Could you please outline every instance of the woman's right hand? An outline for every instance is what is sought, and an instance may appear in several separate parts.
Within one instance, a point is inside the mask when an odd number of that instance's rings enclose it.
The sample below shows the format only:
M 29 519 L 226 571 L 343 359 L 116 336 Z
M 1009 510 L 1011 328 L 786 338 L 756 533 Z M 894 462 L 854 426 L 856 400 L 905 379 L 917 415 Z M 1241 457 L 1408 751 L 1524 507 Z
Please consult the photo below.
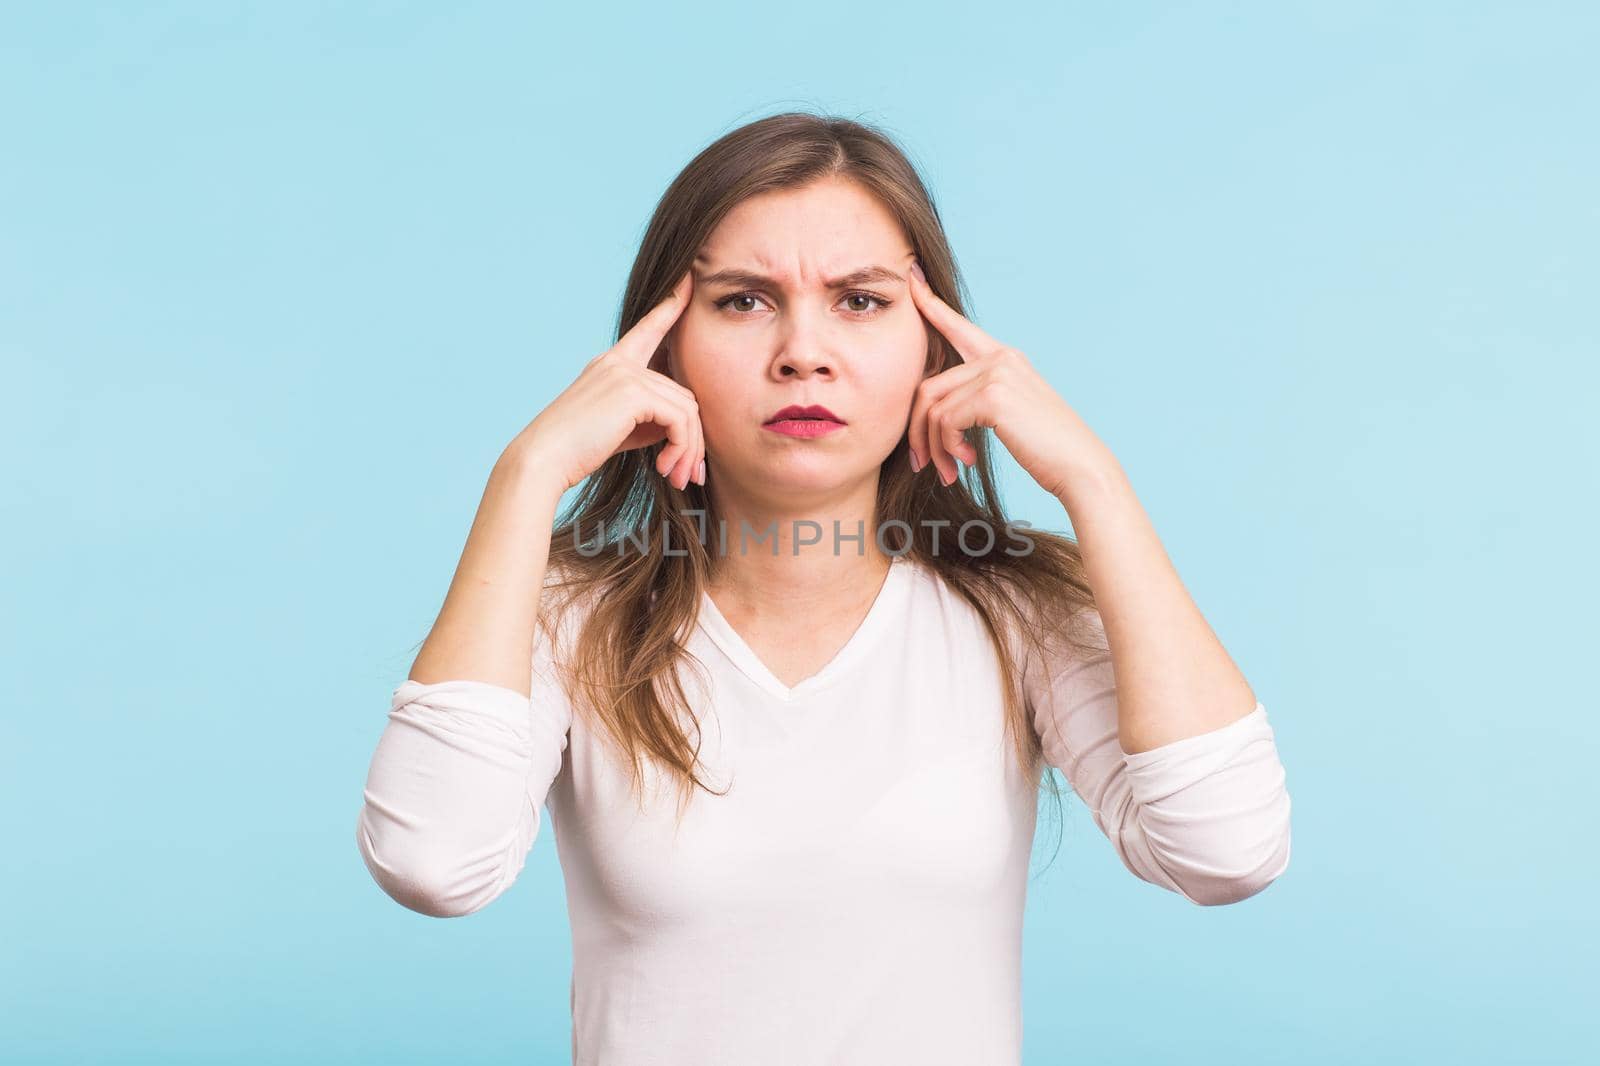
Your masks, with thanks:
M 614 454 L 668 440 L 654 465 L 680 491 L 691 479 L 704 485 L 704 436 L 693 392 L 650 366 L 665 337 L 688 304 L 693 286 L 692 271 L 686 271 L 670 295 L 644 315 L 613 347 L 591 360 L 573 383 L 555 399 L 520 433 L 512 445 L 564 491 L 580 483 Z

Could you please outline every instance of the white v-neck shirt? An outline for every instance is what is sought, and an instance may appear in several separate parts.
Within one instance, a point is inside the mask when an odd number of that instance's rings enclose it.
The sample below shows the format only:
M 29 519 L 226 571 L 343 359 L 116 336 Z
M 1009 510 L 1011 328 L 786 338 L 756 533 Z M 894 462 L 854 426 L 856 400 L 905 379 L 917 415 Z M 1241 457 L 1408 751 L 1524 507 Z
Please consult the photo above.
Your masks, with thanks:
M 373 878 L 397 902 L 429 916 L 463 916 L 487 906 L 515 882 L 548 811 L 566 887 L 573 951 L 570 1000 L 574 1064 L 616 1066 L 812 1066 L 816 1064 L 1015 1064 L 1021 1061 L 1021 932 L 1039 789 L 1021 776 L 1004 730 L 1000 666 L 979 616 L 927 565 L 896 556 L 866 618 L 826 667 L 792 687 L 780 682 L 705 596 L 686 648 L 705 668 L 679 671 L 701 724 L 701 774 L 722 796 L 698 788 L 675 832 L 675 793 L 647 761 L 648 801 L 640 811 L 616 755 L 572 708 L 551 667 L 576 631 L 576 618 L 563 619 L 557 648 L 538 642 L 529 697 L 487 682 L 400 683 L 370 767 L 357 826 L 358 847 Z M 1115 678 L 1097 613 L 1100 654 L 1023 661 L 1023 689 L 1048 761 L 1062 773 L 1129 872 L 1199 904 L 1231 903 L 1257 893 L 1286 869 L 1290 853 L 1290 795 L 1263 705 L 1222 728 L 1131 755 L 1118 745 Z

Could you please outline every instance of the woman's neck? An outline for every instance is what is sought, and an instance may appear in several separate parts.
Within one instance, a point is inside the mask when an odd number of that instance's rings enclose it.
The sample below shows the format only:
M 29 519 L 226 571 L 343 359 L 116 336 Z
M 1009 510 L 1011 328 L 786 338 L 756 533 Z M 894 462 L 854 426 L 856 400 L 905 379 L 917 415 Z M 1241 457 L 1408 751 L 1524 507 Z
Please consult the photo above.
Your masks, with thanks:
M 770 611 L 801 612 L 811 609 L 827 613 L 850 610 L 859 596 L 869 597 L 880 585 L 893 559 L 879 545 L 875 523 L 876 477 L 850 490 L 823 494 L 811 499 L 729 499 L 723 492 L 715 502 L 718 526 L 706 529 L 706 544 L 713 557 L 710 588 L 720 603 L 727 600 L 739 613 L 761 615 Z

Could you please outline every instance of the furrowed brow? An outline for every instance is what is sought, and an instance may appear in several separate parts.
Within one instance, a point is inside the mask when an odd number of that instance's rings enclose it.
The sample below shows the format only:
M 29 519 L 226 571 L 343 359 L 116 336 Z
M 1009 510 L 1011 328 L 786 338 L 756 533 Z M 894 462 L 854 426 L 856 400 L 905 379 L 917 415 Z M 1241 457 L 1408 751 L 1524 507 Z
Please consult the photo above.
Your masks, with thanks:
M 782 288 L 775 279 L 757 272 L 738 268 L 727 268 L 697 277 L 697 284 L 708 286 L 729 286 L 759 288 Z M 824 284 L 832 290 L 877 282 L 906 282 L 903 276 L 882 266 L 867 266 L 835 278 L 826 280 Z

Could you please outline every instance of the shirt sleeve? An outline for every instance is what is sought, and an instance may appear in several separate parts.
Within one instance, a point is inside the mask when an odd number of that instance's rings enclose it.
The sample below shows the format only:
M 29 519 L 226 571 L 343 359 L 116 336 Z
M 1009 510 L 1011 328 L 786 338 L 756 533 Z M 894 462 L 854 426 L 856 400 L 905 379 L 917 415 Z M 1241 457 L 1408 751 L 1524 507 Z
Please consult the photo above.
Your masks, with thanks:
M 358 849 L 373 879 L 390 897 L 410 909 L 432 917 L 456 917 L 479 911 L 505 892 L 521 872 L 541 825 L 541 808 L 562 764 L 571 725 L 571 707 L 555 675 L 549 642 L 542 634 L 536 642 L 529 698 L 503 686 L 472 680 L 448 680 L 427 684 L 407 679 L 392 692 L 387 721 L 371 761 L 356 826 Z
M 1119 742 L 1116 686 L 1109 647 L 1098 610 L 1087 609 L 1095 652 L 1050 653 L 1041 664 L 1028 657 L 1023 684 L 1048 765 L 1060 769 L 1132 874 L 1203 906 L 1235 903 L 1258 893 L 1285 871 L 1290 857 L 1290 799 L 1272 728 L 1259 700 L 1247 715 L 1221 728 L 1129 755 Z

